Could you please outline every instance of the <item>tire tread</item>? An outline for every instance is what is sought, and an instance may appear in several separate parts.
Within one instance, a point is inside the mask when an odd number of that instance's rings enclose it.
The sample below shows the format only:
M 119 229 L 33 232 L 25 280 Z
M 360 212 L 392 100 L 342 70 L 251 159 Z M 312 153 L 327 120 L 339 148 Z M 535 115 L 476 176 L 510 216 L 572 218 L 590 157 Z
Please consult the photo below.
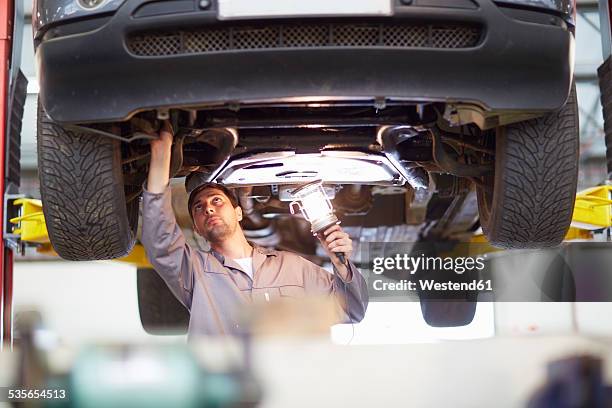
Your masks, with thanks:
M 38 152 L 39 174 L 44 214 L 51 242 L 55 250 L 62 258 L 70 260 L 92 260 L 111 259 L 127 255 L 132 249 L 135 239 L 132 227 L 135 220 L 129 220 L 126 207 L 121 164 L 120 146 L 118 141 L 112 139 L 66 129 L 49 118 L 41 107 L 39 107 L 38 128 Z
M 483 230 L 492 244 L 504 248 L 544 248 L 557 246 L 562 242 L 571 222 L 575 199 L 578 175 L 579 138 L 577 104 L 575 91 L 573 87 L 568 100 L 560 110 L 543 117 L 506 126 L 497 140 L 503 147 L 497 150 L 495 186 L 491 217 L 487 225 L 483 225 Z

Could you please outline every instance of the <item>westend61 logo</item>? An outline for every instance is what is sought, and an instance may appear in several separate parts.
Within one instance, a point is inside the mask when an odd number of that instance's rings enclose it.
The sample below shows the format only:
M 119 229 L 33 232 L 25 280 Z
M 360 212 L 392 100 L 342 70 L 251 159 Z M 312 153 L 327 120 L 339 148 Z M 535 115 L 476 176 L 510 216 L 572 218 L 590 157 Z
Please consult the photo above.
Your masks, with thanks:
M 472 255 L 482 253 L 479 247 L 471 244 L 426 242 L 424 243 L 372 243 L 369 248 L 369 267 L 368 286 L 370 295 L 374 298 L 384 299 L 389 298 L 397 299 L 404 298 L 409 301 L 426 298 L 430 299 L 442 297 L 460 297 L 471 296 L 476 292 L 493 291 L 492 281 L 488 274 L 490 263 L 486 256 Z
M 417 272 L 438 271 L 451 271 L 457 274 L 461 274 L 472 271 L 481 271 L 485 268 L 484 257 L 438 257 L 426 256 L 422 254 L 418 256 L 413 256 L 406 254 L 396 254 L 395 256 L 385 257 L 377 257 L 373 258 L 372 267 L 372 272 L 378 275 L 382 274 L 386 271 L 404 271 L 413 275 Z

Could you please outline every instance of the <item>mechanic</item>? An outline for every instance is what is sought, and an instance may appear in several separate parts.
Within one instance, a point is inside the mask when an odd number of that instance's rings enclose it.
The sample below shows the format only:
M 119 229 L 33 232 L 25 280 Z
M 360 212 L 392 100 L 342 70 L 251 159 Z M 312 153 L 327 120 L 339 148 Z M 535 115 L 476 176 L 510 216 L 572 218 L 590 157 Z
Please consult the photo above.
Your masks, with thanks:
M 173 134 L 169 124 L 165 123 L 158 139 L 151 141 L 151 157 L 147 183 L 143 196 L 142 242 L 150 262 L 174 294 L 190 312 L 188 338 L 200 335 L 233 335 L 245 332 L 238 322 L 238 314 L 244 306 L 253 301 L 270 301 L 284 297 L 296 298 L 313 295 L 334 296 L 341 309 L 341 321 L 348 323 L 361 321 L 367 309 L 368 295 L 365 280 L 359 271 L 350 261 L 344 264 L 336 257 L 335 252 L 345 252 L 347 261 L 352 250 L 352 240 L 338 225 L 330 226 L 319 239 L 333 263 L 334 274 L 291 252 L 266 249 L 249 244 L 239 223 L 244 215 L 232 191 L 219 184 L 205 182 L 190 193 L 188 206 L 195 231 L 209 242 L 211 250 L 207 252 L 188 245 L 180 228 L 177 224 L 171 205 L 171 195 L 169 180 Z

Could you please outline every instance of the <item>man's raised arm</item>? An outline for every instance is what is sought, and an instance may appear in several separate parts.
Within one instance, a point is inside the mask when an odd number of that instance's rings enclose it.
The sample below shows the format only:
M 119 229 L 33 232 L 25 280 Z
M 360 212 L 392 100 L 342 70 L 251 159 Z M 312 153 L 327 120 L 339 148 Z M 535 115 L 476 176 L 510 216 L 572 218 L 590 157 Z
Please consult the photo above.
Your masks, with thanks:
M 174 294 L 186 307 L 190 309 L 194 278 L 194 268 L 193 261 L 200 261 L 193 258 L 192 249 L 186 243 L 183 233 L 177 224 L 171 204 L 171 194 L 169 184 L 169 176 L 173 136 L 170 125 L 165 122 L 159 138 L 151 141 L 151 157 L 147 183 L 146 187 L 143 193 L 143 203 L 142 242 L 149 260 L 158 273 L 162 277 Z

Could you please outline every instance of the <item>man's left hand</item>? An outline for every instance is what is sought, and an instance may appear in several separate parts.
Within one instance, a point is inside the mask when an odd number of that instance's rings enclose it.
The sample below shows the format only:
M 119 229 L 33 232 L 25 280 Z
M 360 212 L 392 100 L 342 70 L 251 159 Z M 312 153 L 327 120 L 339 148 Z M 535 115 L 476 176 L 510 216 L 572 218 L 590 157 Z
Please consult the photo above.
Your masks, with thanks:
M 348 260 L 352 251 L 352 241 L 349 235 L 341 229 L 340 225 L 333 225 L 322 233 L 317 235 L 319 240 L 339 273 L 344 280 L 350 280 L 352 276 L 346 265 L 341 263 L 336 253 L 344 253 L 345 259 Z

